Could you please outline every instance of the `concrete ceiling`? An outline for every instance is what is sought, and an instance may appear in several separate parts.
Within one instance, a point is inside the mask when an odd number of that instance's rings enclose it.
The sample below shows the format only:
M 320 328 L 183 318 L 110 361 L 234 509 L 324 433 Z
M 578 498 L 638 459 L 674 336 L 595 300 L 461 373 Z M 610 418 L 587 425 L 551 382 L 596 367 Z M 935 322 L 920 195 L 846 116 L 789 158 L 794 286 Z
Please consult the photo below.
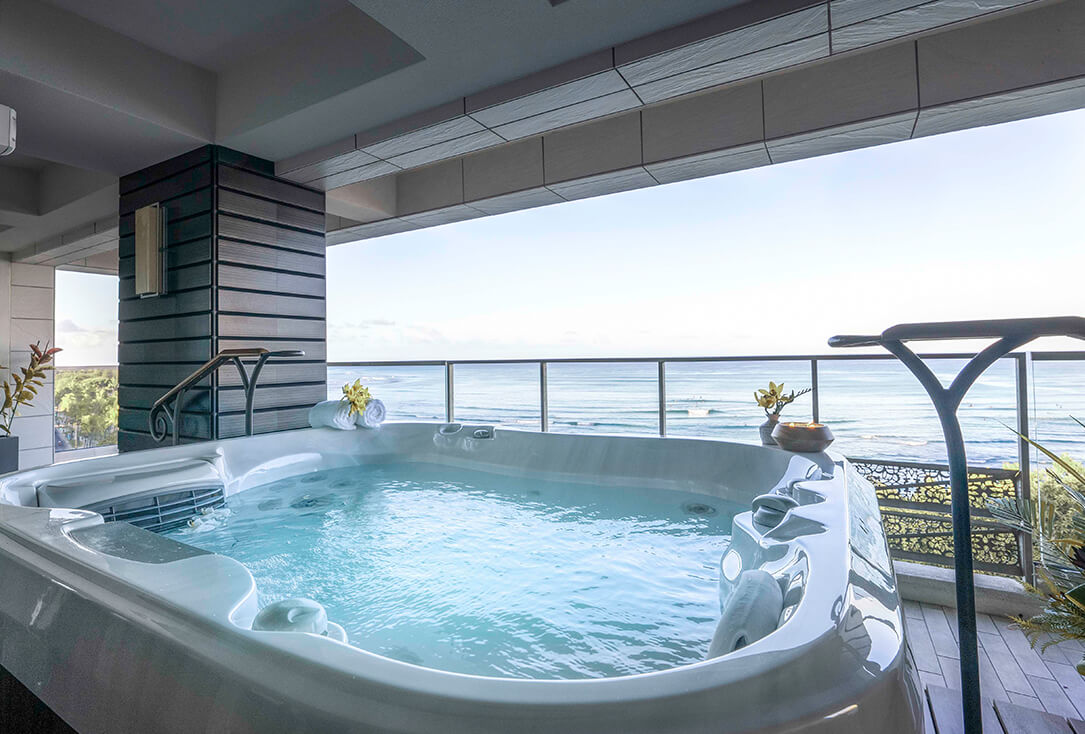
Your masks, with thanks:
M 254 2 L 191 0 L 171 0 L 167 2 L 150 2 L 144 0 L 49 0 L 50 4 L 68 11 L 175 58 L 214 72 L 222 72 L 237 60 L 260 51 L 343 8 L 346 0 L 262 0 Z
M 745 0 L 677 0 L 631 3 L 626 0 L 573 0 L 556 4 L 541 0 L 219 0 L 0 0 L 0 103 L 15 107 L 19 116 L 18 153 L 0 161 L 0 252 L 22 250 L 90 221 L 115 215 L 116 178 L 212 141 L 275 161 L 489 87 L 726 8 Z
M 0 0 L 0 48 L 0 102 L 16 107 L 20 116 L 20 148 L 39 158 L 121 175 L 206 142 L 215 142 L 275 161 L 485 88 L 740 3 L 744 0 L 672 0 L 656 3 L 631 3 L 626 0 L 577 0 L 553 6 L 548 0 L 224 0 L 212 3 L 201 0 Z
M 631 2 L 627 0 L 571 0 L 553 7 L 547 0 L 351 0 L 355 6 L 419 52 L 425 58 L 401 70 L 251 130 L 231 132 L 223 143 L 276 161 L 361 131 L 587 54 L 739 4 L 749 0 L 669 0 L 665 2 Z

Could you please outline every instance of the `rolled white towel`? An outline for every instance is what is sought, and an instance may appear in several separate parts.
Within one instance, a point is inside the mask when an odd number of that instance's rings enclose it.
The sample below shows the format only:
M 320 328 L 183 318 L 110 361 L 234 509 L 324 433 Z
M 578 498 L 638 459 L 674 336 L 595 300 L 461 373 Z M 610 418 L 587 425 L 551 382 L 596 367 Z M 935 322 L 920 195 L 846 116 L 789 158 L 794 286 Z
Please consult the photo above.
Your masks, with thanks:
M 385 406 L 381 400 L 377 399 L 370 399 L 361 415 L 356 414 L 355 419 L 358 426 L 372 429 L 377 428 L 384 422 L 387 412 Z
M 315 428 L 326 427 L 342 430 L 352 430 L 356 428 L 355 422 L 356 416 L 350 414 L 350 404 L 344 401 L 337 400 L 333 401 L 329 400 L 317 404 L 310 410 L 308 418 L 310 426 Z

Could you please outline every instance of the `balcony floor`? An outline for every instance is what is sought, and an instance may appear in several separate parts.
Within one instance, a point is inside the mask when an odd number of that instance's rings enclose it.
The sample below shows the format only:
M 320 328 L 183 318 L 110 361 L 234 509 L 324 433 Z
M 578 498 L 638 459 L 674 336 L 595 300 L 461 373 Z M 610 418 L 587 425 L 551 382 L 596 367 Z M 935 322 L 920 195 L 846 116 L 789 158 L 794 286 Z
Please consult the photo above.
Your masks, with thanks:
M 1033 649 L 1021 631 L 1012 627 L 1010 619 L 979 614 L 977 618 L 980 648 L 981 688 L 985 703 L 985 733 L 1030 734 L 1085 734 L 1085 680 L 1074 668 L 1085 652 L 1085 646 L 1079 641 L 1065 641 L 1041 651 L 1038 646 Z M 927 692 L 927 700 L 936 728 L 928 727 L 928 731 L 943 734 L 962 731 L 958 721 L 960 702 L 955 691 L 960 690 L 956 619 L 955 610 L 931 604 L 904 601 L 910 645 Z

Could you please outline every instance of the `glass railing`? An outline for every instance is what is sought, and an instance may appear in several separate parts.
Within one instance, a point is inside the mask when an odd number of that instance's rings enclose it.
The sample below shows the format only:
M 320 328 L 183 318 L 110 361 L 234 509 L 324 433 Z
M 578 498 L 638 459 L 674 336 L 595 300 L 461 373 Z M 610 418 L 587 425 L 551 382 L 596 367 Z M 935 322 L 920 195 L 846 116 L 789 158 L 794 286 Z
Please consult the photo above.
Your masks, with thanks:
M 118 372 L 115 366 L 99 367 L 58 367 L 55 372 L 54 399 L 54 439 L 56 452 L 77 451 L 112 446 L 117 443 L 118 399 Z
M 952 566 L 948 494 L 937 489 L 944 483 L 945 449 L 937 417 L 919 383 L 890 355 L 829 355 L 650 358 L 329 362 L 329 398 L 338 397 L 340 385 L 358 378 L 387 404 L 391 419 L 488 422 L 511 428 L 559 432 L 705 437 L 756 443 L 763 414 L 753 402 L 753 392 L 772 380 L 790 389 L 813 388 L 784 411 L 783 420 L 827 422 L 837 437 L 833 449 L 855 459 L 857 467 L 876 485 L 890 529 L 890 541 L 899 558 Z M 992 366 L 973 387 L 959 412 L 973 474 L 974 541 L 979 567 L 995 574 L 1029 575 L 1032 541 L 994 524 L 985 505 L 992 496 L 1014 496 L 1028 502 L 1044 475 L 1036 454 L 1014 431 L 1037 438 L 1059 454 L 1085 458 L 1085 433 L 1072 419 L 1085 417 L 1085 352 L 1014 353 Z M 955 375 L 971 354 L 923 354 L 943 382 Z

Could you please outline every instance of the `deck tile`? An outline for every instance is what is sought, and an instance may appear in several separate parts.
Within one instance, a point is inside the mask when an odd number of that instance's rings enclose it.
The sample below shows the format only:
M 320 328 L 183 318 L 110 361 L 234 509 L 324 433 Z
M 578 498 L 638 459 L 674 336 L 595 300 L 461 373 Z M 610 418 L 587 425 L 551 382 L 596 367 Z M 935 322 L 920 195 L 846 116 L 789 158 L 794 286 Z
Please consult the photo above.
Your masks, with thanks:
M 949 622 L 942 607 L 923 602 L 922 607 L 926 625 L 936 652 L 941 657 L 959 658 L 959 648 L 950 628 Z
M 982 633 L 997 634 L 1000 632 L 989 614 L 979 613 L 977 616 L 977 630 Z
M 1022 631 L 1011 627 L 1012 621 L 1001 617 L 994 620 L 1005 643 L 1015 658 L 1017 663 L 1027 675 L 1048 678 L 1053 677 L 1036 650 L 1032 647 Z
M 961 688 L 961 680 L 960 665 L 958 659 L 940 656 L 939 660 L 942 669 L 942 673 L 948 688 L 959 691 Z
M 1045 662 L 1068 663 L 1072 664 L 1077 661 L 1068 658 L 1065 653 L 1065 649 L 1058 643 L 1049 645 L 1045 648 L 1042 646 L 1047 642 L 1055 638 L 1048 634 L 1043 636 L 1035 648 L 1038 652 L 1040 656 Z
M 995 708 L 1005 730 L 1010 734 L 1070 734 L 1070 726 L 1064 716 L 1060 717 L 1055 714 L 1005 703 L 1005 701 L 996 701 Z
M 1074 705 L 1067 696 L 1061 684 L 1057 681 L 1044 678 L 1029 678 L 1038 698 L 1048 712 L 1066 717 L 1080 717 Z
M 930 672 L 923 670 L 919 671 L 920 678 L 924 686 L 932 686 L 947 687 L 944 677 L 939 673 Z
M 1043 707 L 1039 700 L 1033 696 L 1029 696 L 1012 692 L 1008 692 L 1010 702 L 1025 707 L 1043 711 Z
M 1009 701 L 1007 692 L 995 668 L 987 654 L 983 649 L 979 649 L 980 678 L 981 690 L 984 695 L 993 699 L 1003 701 Z
M 1055 681 L 1061 686 L 1067 697 L 1077 710 L 1077 718 L 1085 718 L 1085 678 L 1080 675 L 1073 666 L 1060 664 L 1051 662 L 1046 665 L 1052 673 Z
M 958 622 L 955 608 L 945 607 L 943 610 L 945 616 L 951 633 L 955 641 L 959 642 L 959 635 Z
M 1006 691 L 1032 696 L 1034 692 L 1023 669 L 1018 665 L 1017 661 L 1001 636 L 997 631 L 993 634 L 982 632 L 978 635 L 984 650 L 994 667 L 1002 684 Z
M 1070 730 L 1065 717 L 1060 716 L 1004 702 L 995 702 L 995 707 L 1004 729 L 1010 734 L 1070 734 Z
M 924 734 L 939 734 L 934 724 L 930 704 L 926 696 L 926 692 L 924 690 L 923 695 L 924 728 Z M 1081 733 L 1085 734 L 1085 730 Z
M 1013 626 L 1013 619 L 981 614 L 976 616 L 980 653 L 981 692 L 985 701 L 985 714 L 990 713 L 991 722 L 985 721 L 985 734 L 1003 734 L 1003 727 L 991 705 L 1005 707 L 1005 719 L 1016 727 L 1010 734 L 1031 734 L 1031 730 L 1021 730 L 1018 722 L 1057 721 L 1066 728 L 1057 730 L 1069 734 L 1085 734 L 1085 679 L 1077 674 L 1073 666 L 1081 657 L 1081 641 L 1061 642 L 1040 655 L 1039 644 L 1047 638 L 1042 637 L 1034 649 L 1022 631 Z M 959 713 L 960 669 L 955 610 L 928 603 L 905 602 L 905 619 L 909 645 L 928 695 L 938 734 L 960 731 L 961 724 L 955 719 L 947 730 L 938 715 L 946 713 L 935 708 L 936 700 L 946 701 L 946 694 L 938 692 L 949 690 Z M 1048 714 L 1054 717 L 1031 717 L 1008 707 L 1012 706 Z M 1036 729 L 1037 734 L 1047 734 L 1047 729 Z
M 938 734 L 963 734 L 964 730 L 960 693 L 948 689 L 932 686 L 927 689 L 934 721 Z M 986 734 L 1001 734 L 1003 730 L 990 700 L 986 698 L 983 702 L 982 713 L 983 729 Z
M 907 639 L 918 668 L 922 671 L 941 674 L 941 668 L 938 661 L 938 657 L 931 641 L 926 626 L 921 619 L 906 619 Z
M 1008 701 L 1008 695 L 1004 688 L 986 654 L 980 651 L 980 680 L 981 692 L 984 697 Z M 959 691 L 961 687 L 959 660 L 940 655 L 939 659 L 942 669 L 942 673 L 948 688 Z

